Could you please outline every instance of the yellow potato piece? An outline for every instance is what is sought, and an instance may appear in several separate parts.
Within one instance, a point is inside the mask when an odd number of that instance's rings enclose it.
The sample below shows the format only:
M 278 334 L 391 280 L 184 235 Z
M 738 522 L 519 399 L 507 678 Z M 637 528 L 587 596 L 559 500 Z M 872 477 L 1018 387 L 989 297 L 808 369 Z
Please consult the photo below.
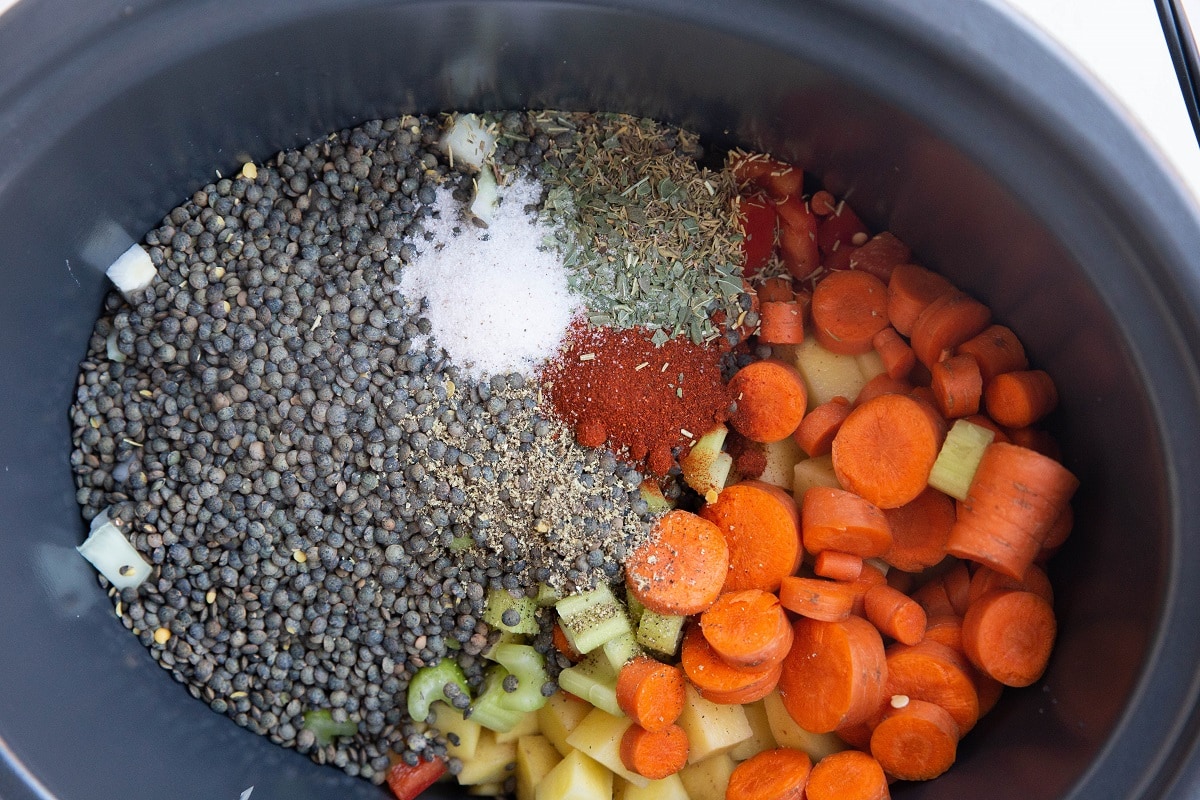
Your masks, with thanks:
M 815 337 L 809 337 L 795 349 L 795 365 L 804 378 L 808 391 L 808 410 L 831 400 L 835 396 L 842 396 L 853 402 L 867 381 L 855 356 L 833 354 L 817 342 Z
M 790 436 L 779 441 L 764 445 L 764 452 L 766 459 L 766 466 L 759 480 L 779 487 L 789 492 L 793 490 L 795 469 L 796 463 L 808 457 Z
M 751 704 L 743 705 L 743 709 L 753 731 L 753 735 L 733 748 L 730 753 L 734 761 L 742 761 L 766 750 L 775 749 L 777 745 L 769 723 L 768 716 L 762 700 Z
M 516 743 L 498 743 L 490 730 L 484 730 L 480 735 L 474 755 L 469 759 L 463 760 L 462 769 L 457 778 L 459 783 L 466 786 L 489 783 L 502 783 L 515 772 L 516 760 Z
M 534 796 L 535 800 L 611 800 L 613 792 L 613 774 L 599 763 L 578 751 L 573 751 L 554 767 L 536 787 Z
M 597 707 L 591 711 L 567 738 L 567 743 L 597 761 L 608 769 L 615 775 L 637 786 L 645 786 L 649 780 L 627 769 L 622 762 L 620 755 L 621 738 L 632 723 L 628 717 L 616 717 Z
M 678 775 L 672 775 L 663 779 L 650 781 L 644 786 L 640 787 L 618 778 L 616 789 L 614 793 L 614 800 L 692 800 L 689 795 Z
M 741 706 L 716 704 L 705 700 L 690 684 L 686 686 L 686 697 L 683 711 L 677 723 L 687 733 L 690 747 L 688 763 L 696 763 L 716 754 L 728 752 L 742 742 L 752 737 L 754 733 Z
M 435 728 L 447 736 L 447 754 L 465 761 L 471 759 L 475 754 L 482 728 L 479 724 L 471 720 L 463 718 L 462 713 L 443 702 L 435 702 L 432 706 L 435 716 Z M 450 738 L 450 733 L 458 737 L 457 746 Z
M 773 735 L 779 747 L 788 747 L 801 750 L 807 753 L 815 764 L 827 755 L 847 749 L 847 745 L 833 733 L 813 733 L 802 728 L 795 722 L 787 711 L 779 694 L 776 690 L 762 700 Z
M 546 736 L 563 757 L 574 749 L 566 741 L 569 735 L 592 709 L 591 705 L 579 699 L 562 692 L 558 692 L 551 696 L 546 704 L 536 712 L 541 733 Z
M 552 743 L 543 735 L 536 734 L 519 737 L 516 744 L 516 788 L 517 800 L 535 800 L 535 789 L 563 758 Z
M 730 778 L 736 766 L 735 760 L 727 753 L 722 753 L 705 759 L 697 763 L 689 765 L 680 772 L 679 776 L 691 800 L 724 800 Z

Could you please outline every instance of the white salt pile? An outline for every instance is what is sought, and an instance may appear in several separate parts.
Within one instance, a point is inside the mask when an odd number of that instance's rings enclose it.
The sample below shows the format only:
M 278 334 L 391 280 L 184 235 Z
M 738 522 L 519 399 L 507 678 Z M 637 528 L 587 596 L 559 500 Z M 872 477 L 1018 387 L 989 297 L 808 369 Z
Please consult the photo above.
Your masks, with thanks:
M 500 201 L 485 230 L 459 218 L 458 204 L 447 189 L 438 189 L 436 204 L 441 213 L 427 220 L 424 228 L 434 237 L 411 242 L 421 254 L 404 268 L 398 291 L 408 304 L 416 305 L 424 297 L 434 340 L 446 350 L 453 362 L 474 378 L 517 371 L 530 377 L 541 363 L 555 354 L 580 306 L 582 300 L 569 289 L 566 270 L 556 252 L 541 245 L 551 231 L 524 208 L 540 199 L 540 184 L 524 178 L 501 190 Z

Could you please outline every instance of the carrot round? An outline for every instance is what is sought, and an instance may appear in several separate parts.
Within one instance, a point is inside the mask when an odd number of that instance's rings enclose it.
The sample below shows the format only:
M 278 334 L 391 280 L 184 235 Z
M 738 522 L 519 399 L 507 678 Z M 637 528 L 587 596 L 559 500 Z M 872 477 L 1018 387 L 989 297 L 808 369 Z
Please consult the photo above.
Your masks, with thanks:
M 821 253 L 827 256 L 832 253 L 850 251 L 854 242 L 860 240 L 865 241 L 868 235 L 867 227 L 847 203 L 842 199 L 836 205 L 832 212 L 822 217 L 818 225 L 818 242 Z
M 829 215 L 835 212 L 837 208 L 837 200 L 832 194 L 825 190 L 819 190 L 810 197 L 810 207 L 813 212 L 819 216 L 824 217 Z
M 792 279 L 788 276 L 776 276 L 765 280 L 758 286 L 757 293 L 760 304 L 768 302 L 794 302 L 796 297 L 793 287 Z
M 895 568 L 887 570 L 886 579 L 886 584 L 907 595 L 916 587 L 916 576 L 911 572 L 906 571 L 902 569 Z
M 812 767 L 811 758 L 803 751 L 792 748 L 780 748 L 761 752 L 738 765 L 731 774 L 725 796 L 726 800 L 802 800 Z
M 842 424 L 834 440 L 831 451 L 835 473 L 841 485 L 882 509 L 899 507 L 913 500 L 926 488 L 929 474 L 940 450 L 945 433 L 921 402 L 905 395 L 885 394 L 870 400 L 855 408 Z
M 815 554 L 825 550 L 833 550 L 868 558 L 875 557 L 887 552 L 893 542 L 887 519 L 882 510 L 853 492 L 831 487 L 812 487 L 806 491 L 802 502 L 801 517 L 802 540 L 806 550 Z
M 954 722 L 945 710 L 934 704 L 910 698 L 906 701 L 898 699 L 894 702 L 900 707 L 890 707 L 871 735 L 870 750 L 885 772 L 901 780 L 930 780 L 943 774 L 954 763 L 959 736 Z
M 970 602 L 970 590 L 971 574 L 965 562 L 958 561 L 952 563 L 939 577 L 945 588 L 947 596 L 955 613 L 960 616 L 964 614 Z
M 924 640 L 936 642 L 945 646 L 959 653 L 963 653 L 962 640 L 962 619 L 958 616 L 947 612 L 927 617 Z
M 889 325 L 878 332 L 872 339 L 872 345 L 882 360 L 888 375 L 894 379 L 907 378 L 916 362 L 916 357 L 911 348 L 897 332 L 894 327 Z
M 1012 330 L 1005 326 L 994 324 L 957 347 L 956 353 L 970 355 L 974 357 L 978 365 L 984 385 L 989 384 L 993 378 L 1002 373 L 1027 369 L 1028 361 L 1023 346 Z
M 867 720 L 881 704 L 888 669 L 881 636 L 875 627 L 860 617 L 851 616 L 835 623 L 802 618 L 793 623 L 795 638 L 792 649 L 784 661 L 779 683 L 780 696 L 790 716 L 803 729 L 816 733 L 824 733 Z
M 983 331 L 991 321 L 990 309 L 965 293 L 956 291 L 940 296 L 929 304 L 913 324 L 910 344 L 919 361 L 930 368 L 959 345 Z
M 955 723 L 960 734 L 964 734 L 974 726 L 979 717 L 979 700 L 972 677 L 971 665 L 961 654 L 935 641 L 924 640 L 914 645 L 893 644 L 887 651 L 887 676 L 884 697 L 900 695 L 937 704 L 948 712 Z
M 1056 619 L 1052 607 L 1042 597 L 1027 591 L 1000 589 L 989 592 L 972 603 L 963 619 L 963 646 L 968 659 L 983 672 L 1006 686 L 1019 687 L 1027 686 L 1038 680 L 1046 669 L 1057 631 Z
M 637 724 L 652 732 L 659 731 L 674 723 L 682 711 L 685 700 L 685 683 L 682 671 L 677 667 L 659 662 L 646 656 L 637 656 L 626 663 L 618 674 L 616 689 L 616 700 L 623 712 Z
M 883 560 L 900 571 L 919 572 L 942 561 L 946 554 L 945 546 L 956 517 L 954 500 L 947 495 L 930 487 L 921 492 L 915 499 L 899 507 L 884 510 L 892 535 L 892 545 L 882 556 Z
M 978 412 L 983 391 L 983 379 L 977 363 L 972 355 L 964 354 L 945 358 L 931 367 L 931 387 L 939 412 L 947 419 L 955 419 L 972 415 Z
M 828 274 L 814 287 L 811 311 L 815 335 L 819 343 L 832 352 L 842 354 L 859 354 L 871 351 L 873 337 L 887 325 L 887 287 L 880 279 L 865 271 L 850 270 Z
M 867 381 L 863 386 L 855 399 L 855 405 L 860 405 L 874 398 L 884 394 L 909 394 L 914 390 L 914 386 L 906 379 L 900 378 L 892 378 L 887 372 L 883 372 Z
M 855 581 L 860 577 L 863 567 L 863 558 L 858 555 L 832 550 L 823 550 L 816 554 L 812 571 L 818 576 L 841 581 Z
M 700 613 L 717 599 L 729 570 L 729 550 L 721 530 L 709 520 L 686 511 L 673 510 L 661 517 L 655 524 L 647 541 L 629 554 L 624 564 L 628 590 L 646 607 L 660 614 L 685 615 Z
M 912 592 L 910 596 L 924 608 L 928 617 L 943 615 L 960 615 L 955 609 L 947 594 L 945 584 L 939 576 L 929 580 Z
M 780 200 L 792 195 L 799 195 L 803 185 L 803 171 L 787 163 L 761 153 L 740 153 L 730 159 L 729 167 L 739 186 L 753 185 L 764 189 L 773 199 Z
M 782 440 L 793 433 L 804 415 L 807 404 L 807 390 L 803 378 L 795 368 L 779 360 L 767 359 L 751 363 L 737 372 L 729 382 L 728 388 L 736 403 L 736 409 L 729 421 L 737 431 L 751 440 L 766 443 Z
M 783 579 L 779 592 L 780 602 L 783 607 L 799 615 L 816 620 L 829 622 L 843 620 L 851 615 L 860 592 L 854 584 L 816 578 L 790 576 Z
M 858 247 L 850 261 L 850 268 L 872 274 L 886 284 L 896 266 L 908 261 L 912 254 L 910 248 L 889 231 L 883 231 L 863 243 Z
M 808 779 L 805 791 L 805 800 L 889 800 L 890 794 L 886 774 L 877 760 L 868 753 L 858 750 L 845 750 L 825 756 L 814 765 Z
M 711 606 L 700 615 L 699 624 L 705 639 L 720 658 L 732 666 L 751 669 L 781 662 L 791 646 L 793 635 L 790 622 L 778 599 L 774 594 L 757 588 L 724 594 Z
M 728 551 L 728 566 L 721 591 L 727 592 L 758 588 L 772 593 L 777 590 L 783 577 L 795 573 L 803 556 L 799 524 L 799 512 L 791 495 L 772 485 L 752 480 L 740 482 L 721 491 L 716 502 L 702 507 L 700 514 L 715 525 L 724 538 Z
M 735 667 L 724 662 L 707 641 L 698 625 L 692 625 L 685 634 L 681 647 L 681 662 L 684 673 L 700 694 L 711 702 L 730 704 L 743 704 L 757 701 L 771 692 L 777 684 L 781 673 L 781 662 L 766 664 L 752 669 Z
M 582 655 L 571 645 L 570 641 L 566 636 L 560 625 L 557 622 L 552 625 L 552 641 L 554 646 L 557 651 L 573 663 L 577 663 L 582 659 Z
M 793 434 L 793 440 L 811 457 L 826 455 L 831 451 L 833 440 L 840 426 L 853 408 L 848 399 L 839 395 L 824 403 L 815 407 L 804 416 Z
M 1002 373 L 989 382 L 984 393 L 984 400 L 987 412 L 997 423 L 1010 428 L 1022 428 L 1034 424 L 1055 409 L 1058 402 L 1058 394 L 1052 378 L 1043 370 L 1025 370 Z
M 804 341 L 804 321 L 803 310 L 799 304 L 793 301 L 785 302 L 762 301 L 760 311 L 759 341 L 766 344 L 798 344 Z
M 997 589 L 1012 589 L 1032 592 L 1053 606 L 1053 588 L 1046 572 L 1035 564 L 1031 564 L 1020 580 L 1011 577 L 995 571 L 987 567 L 979 567 L 971 577 L 967 600 L 968 607 L 984 594 Z
M 1072 506 L 1067 505 L 1045 535 L 1042 544 L 1043 551 L 1055 549 L 1062 546 L 1068 538 L 1073 527 L 1074 517 Z
M 635 724 L 628 727 L 622 737 L 620 748 L 621 761 L 627 769 L 651 780 L 663 779 L 680 771 L 686 764 L 690 746 L 686 732 L 677 725 L 670 725 L 658 731 L 649 731 Z
M 887 309 L 889 321 L 897 332 L 905 336 L 911 336 L 913 326 L 920 314 L 936 299 L 940 296 L 954 291 L 954 286 L 942 276 L 924 268 L 913 264 L 901 264 L 894 268 L 888 282 L 888 300 Z
M 1078 480 L 1063 466 L 1049 457 L 1016 445 L 993 442 L 985 449 L 965 500 L 960 504 L 958 516 L 947 543 L 947 551 L 955 556 L 973 560 L 1019 580 L 1037 554 L 1048 531 L 1052 528 L 1078 486 Z
M 916 644 L 924 638 L 927 620 L 925 611 L 917 602 L 890 586 L 885 584 L 872 587 L 864 596 L 864 610 L 867 619 L 878 628 L 881 633 L 906 645 Z
M 780 224 L 778 236 L 780 257 L 792 277 L 803 280 L 818 268 L 820 256 L 817 238 L 818 222 L 817 218 L 798 194 L 794 194 L 777 203 L 777 212 Z

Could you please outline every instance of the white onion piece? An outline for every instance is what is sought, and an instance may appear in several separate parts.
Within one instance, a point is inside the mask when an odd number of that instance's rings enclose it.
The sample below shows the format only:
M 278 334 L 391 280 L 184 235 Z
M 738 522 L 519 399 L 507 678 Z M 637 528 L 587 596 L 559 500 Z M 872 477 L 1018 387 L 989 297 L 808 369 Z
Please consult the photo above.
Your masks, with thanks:
M 108 520 L 107 509 L 93 520 L 89 536 L 77 550 L 118 589 L 133 588 L 139 586 L 150 574 L 152 568 L 141 556 L 118 527 Z
M 470 207 L 470 213 L 488 225 L 492 222 L 499 200 L 498 187 L 494 176 L 490 169 L 483 169 L 476 180 L 476 192 L 475 197 Z
M 477 115 L 471 114 L 457 116 L 440 141 L 440 147 L 448 156 L 453 158 L 455 164 L 464 163 L 479 170 L 495 151 L 496 141 L 494 135 L 488 131 L 483 122 Z
M 106 353 L 109 360 L 118 363 L 122 363 L 126 361 L 126 356 L 119 350 L 117 340 L 117 331 L 113 330 L 106 338 Z
M 128 300 L 133 293 L 143 290 L 149 286 L 157 274 L 149 255 L 140 245 L 135 244 L 130 247 L 110 265 L 106 272 L 107 275 Z

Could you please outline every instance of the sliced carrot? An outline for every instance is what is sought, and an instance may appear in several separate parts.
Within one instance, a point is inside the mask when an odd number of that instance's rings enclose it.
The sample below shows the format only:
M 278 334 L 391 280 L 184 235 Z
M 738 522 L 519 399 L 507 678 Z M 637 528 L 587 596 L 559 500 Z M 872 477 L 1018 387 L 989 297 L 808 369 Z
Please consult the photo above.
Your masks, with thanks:
M 827 550 L 849 553 L 865 558 L 875 557 L 887 552 L 891 545 L 892 538 L 887 519 L 879 508 L 853 492 L 831 487 L 813 487 L 807 490 L 802 501 L 801 520 L 802 540 L 807 551 L 814 554 Z
M 791 575 L 798 569 L 803 555 L 799 522 L 799 511 L 791 495 L 779 488 L 759 481 L 741 481 L 722 490 L 716 502 L 703 507 L 699 514 L 713 523 L 723 535 L 728 551 L 728 567 L 721 591 L 729 592 L 755 588 L 770 592 L 777 591 L 784 576 Z
M 830 622 L 844 620 L 851 615 L 859 592 L 853 584 L 817 578 L 790 576 L 783 579 L 779 592 L 780 601 L 784 608 L 811 619 Z
M 940 575 L 929 580 L 912 592 L 910 596 L 920 604 L 926 611 L 928 617 L 943 615 L 958 615 L 947 594 L 945 584 Z
M 552 625 L 552 639 L 555 649 L 566 658 L 573 663 L 578 663 L 583 657 L 572 645 L 559 624 L 557 622 Z
M 857 248 L 851 245 L 834 242 L 833 249 L 824 254 L 822 260 L 822 266 L 826 272 L 845 271 L 850 269 L 850 261 Z
M 984 594 L 997 589 L 1009 589 L 1027 591 L 1036 594 L 1052 606 L 1053 602 L 1053 589 L 1047 573 L 1035 564 L 1031 564 L 1019 580 L 995 571 L 987 567 L 979 567 L 971 577 L 968 595 L 968 607 Z
M 646 656 L 637 656 L 626 663 L 619 671 L 616 686 L 616 701 L 623 712 L 637 724 L 652 732 L 659 731 L 674 723 L 682 711 L 685 701 L 685 684 L 683 672 L 677 667 L 659 662 Z
M 793 278 L 801 280 L 807 277 L 818 268 L 820 259 L 817 238 L 818 221 L 804 200 L 798 195 L 793 195 L 777 203 L 777 211 L 780 223 L 779 234 L 779 250 L 781 259 Z
M 827 256 L 831 253 L 850 251 L 851 246 L 857 241 L 865 242 L 868 237 L 868 229 L 850 206 L 844 200 L 838 202 L 833 212 L 825 215 L 818 222 L 818 242 L 821 252 Z
M 769 262 L 774 250 L 775 241 L 776 213 L 774 205 L 761 195 L 739 196 L 736 208 L 736 215 L 743 234 L 742 249 L 744 257 L 743 272 L 744 277 L 753 277 Z
M 887 289 L 883 281 L 867 272 L 851 270 L 827 274 L 814 288 L 811 310 L 815 335 L 819 343 L 832 352 L 842 354 L 859 354 L 871 351 L 873 337 L 887 325 Z
M 901 780 L 930 780 L 941 775 L 952 766 L 956 758 L 959 735 L 954 722 L 944 709 L 934 704 L 909 698 L 906 702 L 897 699 L 894 707 L 890 707 L 881 722 L 875 728 L 870 739 L 870 750 L 885 772 Z
M 1006 686 L 1021 687 L 1030 685 L 1039 679 L 1047 667 L 1056 635 L 1057 625 L 1053 609 L 1045 599 L 1032 592 L 997 588 L 985 594 L 972 603 L 963 620 L 963 646 L 968 659 L 983 672 Z
M 726 800 L 802 800 L 812 767 L 811 759 L 804 751 L 792 748 L 781 748 L 762 752 L 739 764 L 731 774 L 725 794 Z
M 978 695 L 971 677 L 972 671 L 971 665 L 963 655 L 937 642 L 927 639 L 913 645 L 895 644 L 887 649 L 887 676 L 884 697 L 900 695 L 937 704 L 946 710 L 954 720 L 960 733 L 964 734 L 974 726 L 979 716 Z M 964 622 L 964 644 L 966 631 Z
M 721 530 L 709 520 L 683 510 L 672 510 L 657 520 L 647 541 L 632 551 L 624 562 L 628 590 L 644 605 L 659 614 L 680 615 L 696 614 L 707 608 L 718 596 L 729 572 L 729 550 Z
M 960 506 L 958 516 L 947 543 L 947 551 L 960 558 L 970 559 L 1015 578 L 1021 578 L 1078 486 L 1076 477 L 1059 463 L 1039 453 L 1012 444 L 992 443 L 985 449 L 966 497 Z
M 972 415 L 978 412 L 983 390 L 983 381 L 978 365 L 973 356 L 964 354 L 943 359 L 931 367 L 931 387 L 939 412 L 947 419 L 955 419 Z
M 888 317 L 892 326 L 903 336 L 911 336 L 913 327 L 920 314 L 939 296 L 953 292 L 955 287 L 942 276 L 924 268 L 913 264 L 901 264 L 894 268 L 888 282 Z
M 1005 432 L 1009 441 L 1013 444 L 1028 448 L 1057 461 L 1061 461 L 1061 450 L 1057 442 L 1049 432 L 1032 426 L 1028 426 L 1021 428 L 1006 428 Z
M 884 561 L 898 570 L 918 572 L 933 566 L 942 561 L 946 554 L 945 546 L 956 515 L 954 500 L 947 495 L 929 486 L 910 502 L 896 508 L 884 510 L 892 535 L 892 545 L 882 556 Z
M 751 363 L 736 372 L 727 386 L 736 403 L 736 410 L 730 418 L 730 424 L 741 434 L 752 440 L 767 443 L 778 441 L 790 436 L 799 424 L 807 408 L 807 389 L 803 378 L 795 367 L 775 359 L 767 359 Z
M 916 582 L 914 574 L 899 568 L 888 569 L 886 576 L 886 584 L 907 595 L 915 588 Z
M 802 306 L 794 301 L 785 302 L 761 301 L 759 339 L 763 344 L 801 344 L 804 340 L 804 318 Z
M 930 368 L 961 344 L 986 329 L 991 320 L 991 309 L 963 292 L 955 291 L 940 296 L 929 304 L 913 324 L 910 344 L 919 361 Z
M 824 217 L 834 213 L 837 208 L 837 202 L 833 195 L 827 191 L 823 190 L 819 190 L 810 197 L 810 207 L 814 213 L 821 217 Z
M 1053 379 L 1043 370 L 1024 370 L 1002 373 L 988 383 L 984 398 L 987 413 L 999 424 L 1011 428 L 1023 428 L 1037 422 L 1054 410 L 1058 402 L 1058 395 Z
M 906 379 L 892 377 L 885 372 L 875 376 L 866 382 L 855 399 L 855 405 L 861 405 L 876 397 L 886 394 L 909 394 L 914 390 L 914 386 Z
M 820 577 L 841 581 L 855 581 L 860 577 L 863 567 L 863 558 L 858 555 L 832 550 L 823 550 L 816 554 L 813 567 L 813 572 Z
M 970 602 L 970 591 L 971 575 L 966 563 L 961 561 L 955 561 L 939 577 L 945 587 L 946 593 L 954 612 L 960 616 L 964 614 Z
M 911 256 L 911 249 L 890 232 L 884 231 L 872 237 L 858 248 L 851 259 L 850 264 L 851 269 L 864 271 L 875 276 L 884 282 L 888 281 L 896 266 L 907 262 Z
M 813 766 L 805 790 L 805 800 L 890 800 L 890 792 L 886 775 L 878 761 L 868 753 L 858 750 L 845 750 L 825 756 Z
M 681 646 L 681 662 L 684 673 L 701 695 L 712 702 L 731 704 L 742 704 L 757 701 L 775 689 L 781 673 L 781 662 L 762 665 L 753 669 L 734 667 L 722 660 L 705 638 L 699 625 L 691 625 L 685 634 Z
M 620 744 L 620 755 L 623 765 L 632 772 L 652 780 L 659 780 L 679 772 L 686 764 L 690 746 L 686 732 L 677 725 L 670 725 L 661 730 L 651 732 L 635 724 L 626 729 Z
M 757 292 L 760 303 L 769 302 L 791 302 L 795 300 L 795 294 L 792 279 L 787 276 L 777 276 L 764 280 L 758 287 Z
M 943 613 L 933 616 L 928 616 L 926 625 L 925 640 L 937 642 L 959 653 L 963 653 L 962 644 L 962 618 L 956 615 L 947 613 Z
M 778 599 L 774 594 L 757 588 L 724 594 L 711 606 L 700 615 L 699 624 L 706 640 L 719 657 L 732 666 L 744 669 L 761 668 L 765 665 L 781 662 L 791 646 L 793 635 L 790 622 Z
M 885 585 L 887 581 L 886 574 L 872 563 L 865 560 L 859 578 L 847 584 L 853 591 L 854 595 L 852 613 L 856 616 L 865 617 L 865 595 L 871 588 L 877 585 Z
M 917 644 L 924 638 L 926 625 L 926 613 L 920 605 L 909 597 L 888 585 L 873 586 L 864 596 L 864 609 L 866 618 L 879 629 L 882 634 L 907 645 Z
M 945 432 L 922 403 L 905 395 L 885 394 L 861 404 L 846 418 L 834 439 L 831 451 L 835 473 L 841 485 L 881 508 L 895 508 L 912 501 L 926 488 L 930 471 L 941 447 Z
M 824 733 L 865 721 L 882 703 L 887 666 L 882 639 L 877 629 L 864 619 L 852 615 L 844 620 L 829 623 L 802 617 L 794 623 L 795 642 L 784 663 L 779 683 L 780 696 L 790 716 L 802 728 L 813 733 Z
M 841 424 L 853 408 L 848 399 L 839 395 L 824 403 L 815 407 L 804 416 L 793 434 L 793 440 L 811 457 L 826 455 L 831 451 L 833 439 Z
M 841 727 L 834 732 L 840 739 L 851 747 L 869 753 L 870 738 L 877 720 L 871 720 Z
M 1005 687 L 1002 683 L 976 669 L 972 675 L 979 699 L 980 714 L 981 718 L 996 706 L 1002 695 Z
M 974 337 L 956 347 L 956 354 L 965 354 L 973 356 L 977 362 L 984 385 L 989 384 L 993 378 L 1002 373 L 1027 369 L 1028 362 L 1023 346 L 1012 330 L 1003 325 L 993 324 Z
M 1069 537 L 1073 527 L 1074 517 L 1072 506 L 1066 505 L 1063 510 L 1050 529 L 1045 535 L 1042 544 L 1042 551 L 1053 550 L 1062 546 Z
M 909 392 L 910 396 L 919 401 L 936 412 L 937 404 L 936 397 L 931 387 L 926 384 L 918 384 Z
M 793 195 L 799 195 L 803 186 L 803 170 L 761 153 L 750 153 L 738 152 L 730 158 L 728 165 L 739 186 L 753 185 L 764 189 L 774 200 L 780 200 Z
M 889 325 L 878 332 L 871 341 L 873 346 L 883 362 L 888 375 L 894 379 L 902 379 L 907 378 L 916 362 L 916 357 L 908 343 L 901 337 L 895 329 Z

